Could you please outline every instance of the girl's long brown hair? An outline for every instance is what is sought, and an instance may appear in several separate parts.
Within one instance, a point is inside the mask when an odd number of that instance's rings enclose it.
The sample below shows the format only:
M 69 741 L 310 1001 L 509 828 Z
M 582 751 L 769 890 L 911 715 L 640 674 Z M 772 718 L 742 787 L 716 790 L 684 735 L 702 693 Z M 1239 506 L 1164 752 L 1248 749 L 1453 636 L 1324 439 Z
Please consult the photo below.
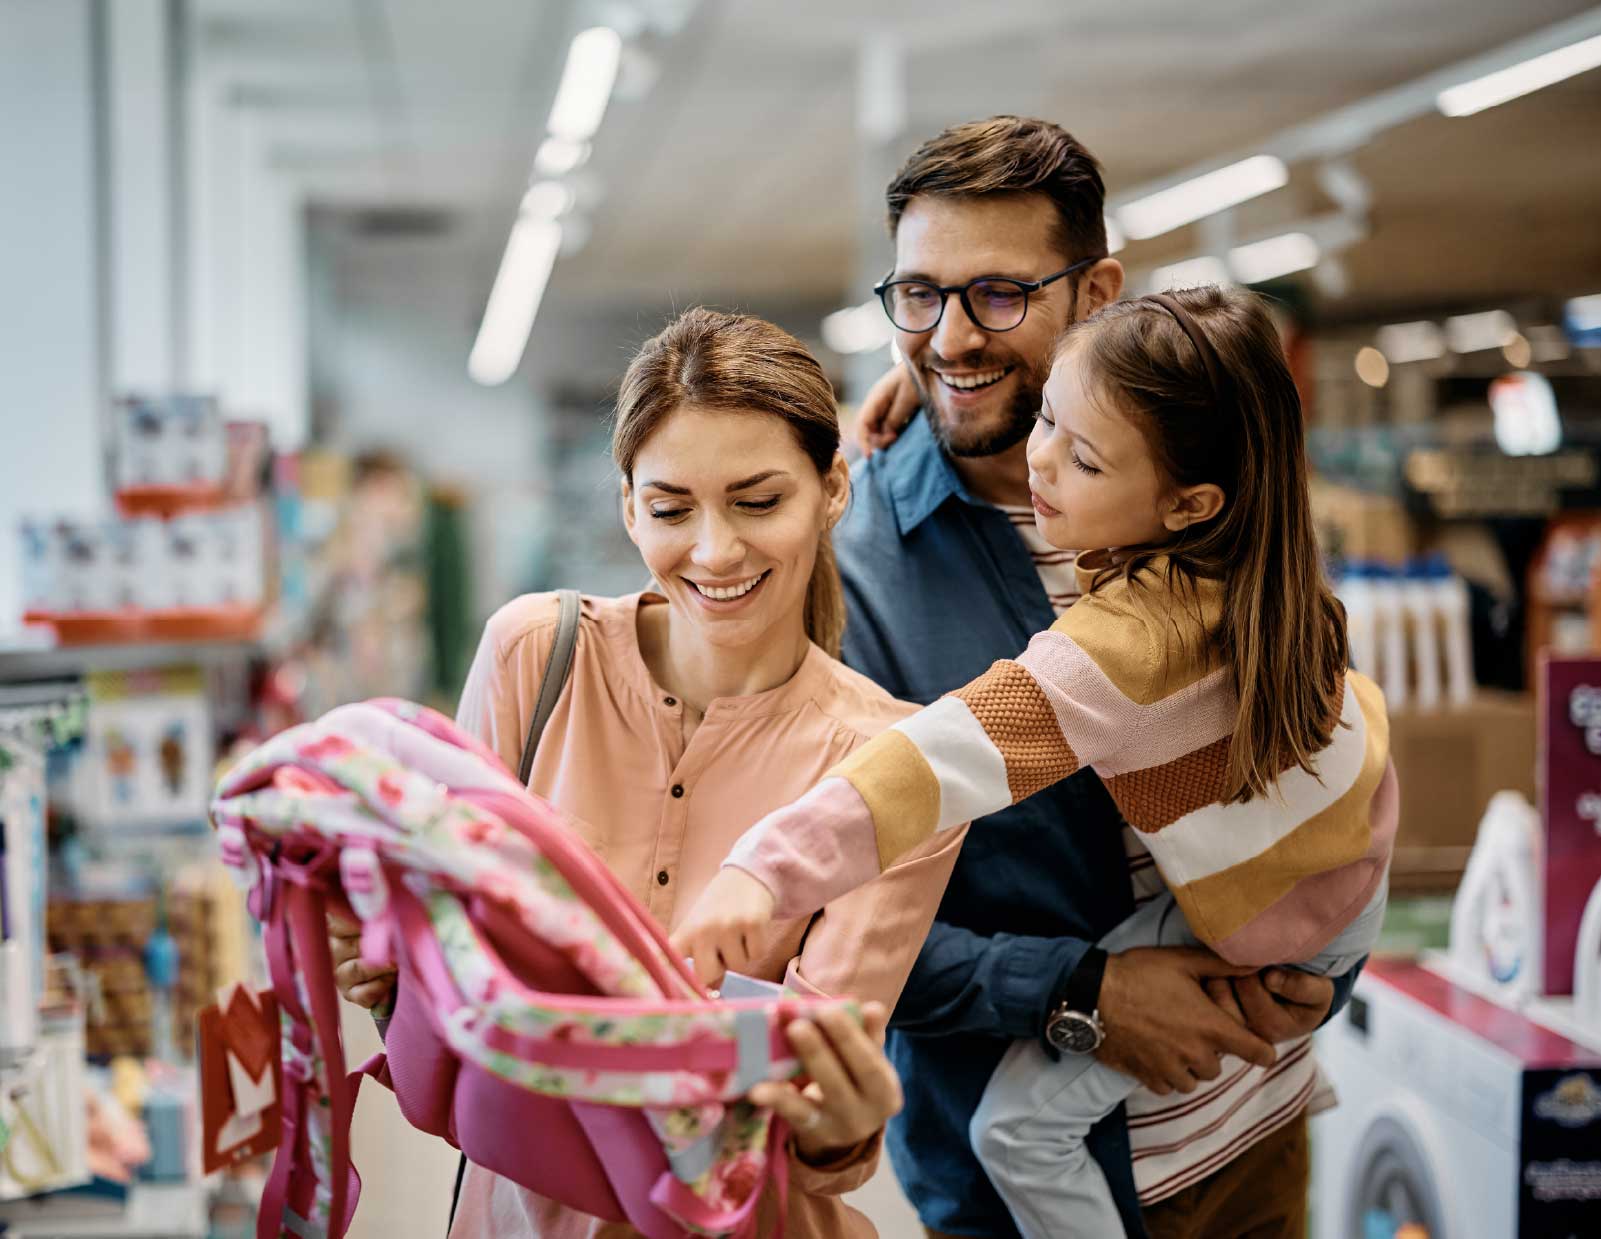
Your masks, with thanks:
M 1225 798 L 1242 802 L 1264 793 L 1284 771 L 1297 766 L 1314 774 L 1313 757 L 1328 745 L 1338 721 L 1348 657 L 1344 612 L 1325 581 L 1310 512 L 1302 410 L 1274 324 L 1260 298 L 1247 292 L 1204 287 L 1171 293 L 1212 345 L 1224 370 L 1216 393 L 1198 351 L 1170 312 L 1149 299 L 1116 303 L 1069 329 L 1062 345 L 1080 359 L 1087 388 L 1117 409 L 1134 414 L 1167 481 L 1176 488 L 1212 483 L 1226 495 L 1221 513 L 1166 545 L 1139 548 L 1118 567 L 1131 580 L 1160 554 L 1168 556 L 1169 585 L 1182 595 L 1200 577 L 1220 582 L 1223 612 L 1215 651 L 1232 669 L 1239 702 L 1226 775 Z
M 631 483 L 635 460 L 643 444 L 673 411 L 686 406 L 779 417 L 789 426 L 821 477 L 826 476 L 840 447 L 840 431 L 833 389 L 819 363 L 800 341 L 777 326 L 754 316 L 724 313 L 701 307 L 687 310 L 643 346 L 626 371 L 617 402 L 611 452 L 620 471 Z M 805 632 L 828 655 L 838 658 L 845 621 L 844 595 L 828 531 L 821 535 L 805 601 Z

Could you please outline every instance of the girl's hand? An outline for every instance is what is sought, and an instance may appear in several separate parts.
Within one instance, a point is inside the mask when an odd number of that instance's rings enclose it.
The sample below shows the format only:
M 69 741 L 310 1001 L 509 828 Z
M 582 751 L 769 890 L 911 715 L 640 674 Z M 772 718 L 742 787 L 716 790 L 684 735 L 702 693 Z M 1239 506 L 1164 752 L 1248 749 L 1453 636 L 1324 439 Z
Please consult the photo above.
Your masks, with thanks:
M 334 969 L 334 978 L 340 993 L 347 1001 L 369 1010 L 379 1006 L 389 998 L 396 984 L 397 968 L 392 964 L 371 968 L 360 960 L 360 925 L 330 910 L 327 916 L 330 948 Z
M 788 1025 L 786 1031 L 806 1073 L 813 1079 L 803 1090 L 788 1082 L 766 1082 L 751 1090 L 751 1102 L 774 1109 L 793 1129 L 796 1153 L 804 1160 L 818 1165 L 833 1161 L 876 1134 L 903 1107 L 899 1077 L 882 1050 L 888 1016 L 883 1004 L 873 1002 L 863 1007 L 863 1024 L 859 1026 L 843 1008 L 818 1012 L 816 1020 L 802 1019 Z
M 895 442 L 921 405 L 922 397 L 903 362 L 896 366 L 874 383 L 858 410 L 855 428 L 855 440 L 865 456 L 871 456 L 875 450 L 886 448 Z
M 671 945 L 681 954 L 692 959 L 697 978 L 708 987 L 718 984 L 726 970 L 739 971 L 754 958 L 765 927 L 770 923 L 775 898 L 764 884 L 739 868 L 724 867 L 700 895 L 685 922 L 670 937 Z

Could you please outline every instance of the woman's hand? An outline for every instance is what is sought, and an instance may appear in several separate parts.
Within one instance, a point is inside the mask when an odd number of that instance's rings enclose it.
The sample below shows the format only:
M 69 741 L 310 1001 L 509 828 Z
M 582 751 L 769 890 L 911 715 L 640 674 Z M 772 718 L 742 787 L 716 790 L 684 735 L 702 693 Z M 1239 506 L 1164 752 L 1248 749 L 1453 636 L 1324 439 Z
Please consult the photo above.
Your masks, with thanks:
M 725 971 L 743 969 L 754 957 L 763 937 L 761 931 L 770 923 L 775 897 L 762 882 L 737 867 L 723 867 L 697 900 L 684 923 L 670 937 L 671 945 L 681 954 L 692 959 L 697 978 L 706 986 L 718 985 Z
M 337 988 L 343 997 L 354 1004 L 370 1010 L 387 1001 L 395 988 L 397 971 L 393 964 L 374 967 L 364 964 L 360 958 L 360 925 L 330 910 L 328 917 L 329 942 Z
M 751 1091 L 750 1101 L 771 1108 L 792 1126 L 797 1154 L 808 1163 L 823 1164 L 834 1160 L 876 1134 L 904 1104 L 898 1075 L 882 1050 L 888 1015 L 882 1003 L 866 1003 L 861 1026 L 843 1009 L 820 1010 L 815 1020 L 803 1019 L 790 1023 L 785 1030 L 806 1074 L 813 1079 L 803 1090 L 788 1082 L 765 1082 Z
M 865 456 L 871 456 L 875 450 L 886 448 L 896 440 L 920 407 L 922 398 L 904 363 L 897 365 L 874 383 L 858 410 L 855 426 L 855 440 Z

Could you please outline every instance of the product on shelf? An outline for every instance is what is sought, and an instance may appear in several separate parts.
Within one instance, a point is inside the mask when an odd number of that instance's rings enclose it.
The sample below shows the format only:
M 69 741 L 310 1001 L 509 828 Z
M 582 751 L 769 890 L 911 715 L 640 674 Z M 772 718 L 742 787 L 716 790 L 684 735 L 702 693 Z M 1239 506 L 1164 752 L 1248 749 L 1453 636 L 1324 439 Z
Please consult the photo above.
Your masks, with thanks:
M 118 831 L 133 828 L 193 826 L 206 820 L 214 756 L 214 740 L 210 707 L 201 673 L 192 668 L 172 668 L 159 671 L 93 674 L 89 678 L 90 704 L 80 800 L 85 826 L 98 831 Z
M 156 900 L 151 896 L 120 898 L 77 898 L 57 893 L 48 905 L 47 932 L 52 952 L 74 955 L 98 994 L 90 1004 L 85 1032 L 85 1050 L 91 1057 L 146 1056 L 151 1050 L 151 994 L 143 963 L 144 947 L 156 925 Z
M 1474 693 L 1468 592 L 1465 582 L 1452 571 L 1442 555 L 1415 557 L 1398 566 L 1375 560 L 1347 561 L 1335 589 L 1345 608 L 1352 666 L 1378 681 L 1392 712 L 1411 706 L 1426 710 L 1447 706 L 1458 709 L 1469 705 Z
M 227 467 L 227 437 L 215 400 L 207 396 L 174 393 L 163 397 L 126 395 L 115 402 L 115 473 L 118 495 L 131 507 L 160 511 L 169 503 L 186 497 L 193 500 L 220 498 Z
M 1528 612 L 1526 657 L 1530 682 L 1535 682 L 1541 653 L 1578 654 L 1601 650 L 1601 548 L 1601 512 L 1566 513 L 1550 521 L 1544 540 L 1530 567 L 1527 584 Z
M 265 596 L 266 529 L 261 503 L 252 501 L 228 507 L 188 512 L 165 520 L 149 517 L 103 520 L 26 520 L 19 527 L 25 618 L 53 625 L 63 640 L 122 641 L 252 636 L 259 628 Z

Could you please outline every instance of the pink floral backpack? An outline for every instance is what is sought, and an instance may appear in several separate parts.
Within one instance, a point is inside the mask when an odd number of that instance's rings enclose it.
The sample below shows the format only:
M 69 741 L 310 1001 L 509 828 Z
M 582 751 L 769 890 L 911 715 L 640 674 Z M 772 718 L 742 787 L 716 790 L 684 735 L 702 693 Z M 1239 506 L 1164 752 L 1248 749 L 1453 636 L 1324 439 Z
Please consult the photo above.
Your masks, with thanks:
M 261 922 L 282 1024 L 284 1132 L 262 1200 L 257 1239 L 283 1234 L 336 1239 L 349 1227 L 360 1185 L 350 1160 L 349 1129 L 356 1091 L 367 1075 L 391 1087 L 409 1123 L 444 1138 L 484 1168 L 598 1218 L 627 1222 L 652 1239 L 754 1233 L 757 1199 L 771 1182 L 783 1217 L 787 1164 L 782 1121 L 741 1099 L 757 1081 L 795 1076 L 798 1065 L 781 1027 L 822 1000 L 793 996 L 731 1001 L 710 998 L 646 912 L 548 804 L 527 792 L 487 748 L 433 711 L 401 701 L 381 700 L 341 708 L 269 740 L 226 774 L 212 809 L 223 857 L 249 891 L 252 914 Z M 363 959 L 398 962 L 397 1001 L 381 1054 L 347 1076 L 325 920 L 330 907 L 360 919 Z

